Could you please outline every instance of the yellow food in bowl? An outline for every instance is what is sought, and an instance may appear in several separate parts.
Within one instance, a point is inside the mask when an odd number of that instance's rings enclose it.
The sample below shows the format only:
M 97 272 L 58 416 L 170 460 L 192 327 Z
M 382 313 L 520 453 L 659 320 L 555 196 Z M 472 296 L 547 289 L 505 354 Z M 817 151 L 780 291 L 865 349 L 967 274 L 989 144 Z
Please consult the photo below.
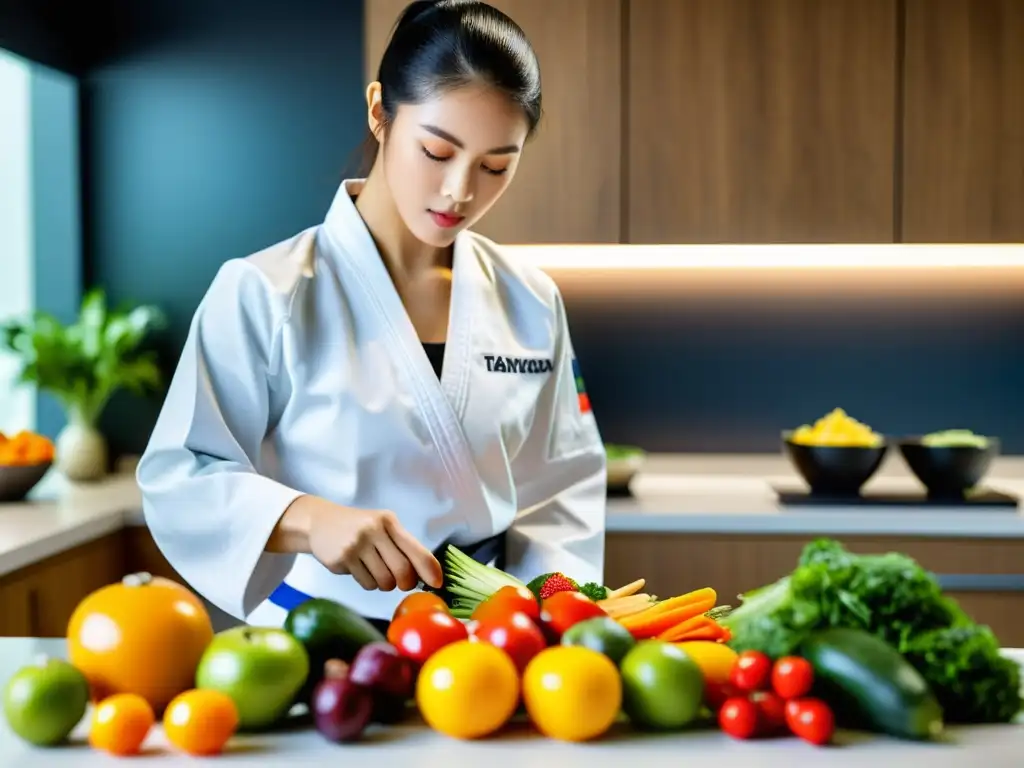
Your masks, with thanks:
M 813 446 L 848 447 L 878 447 L 884 443 L 884 437 L 876 432 L 867 425 L 851 417 L 842 408 L 837 408 L 818 420 L 812 425 L 803 425 L 794 430 L 789 437 L 790 441 L 797 444 Z

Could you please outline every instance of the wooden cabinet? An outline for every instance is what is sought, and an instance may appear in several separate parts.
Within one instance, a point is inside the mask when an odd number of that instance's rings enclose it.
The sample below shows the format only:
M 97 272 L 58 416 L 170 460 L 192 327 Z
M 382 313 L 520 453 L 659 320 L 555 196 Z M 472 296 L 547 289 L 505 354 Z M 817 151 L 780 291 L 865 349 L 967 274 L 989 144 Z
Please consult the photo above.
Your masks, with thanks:
M 611 0 L 492 0 L 492 4 L 510 15 L 523 28 L 533 44 L 541 64 L 545 113 L 538 133 L 526 149 L 513 184 L 475 230 L 502 243 L 620 242 L 621 231 L 622 103 L 621 64 L 622 2 Z M 375 0 L 365 3 L 366 79 L 373 80 L 387 39 L 406 0 Z
M 893 237 L 893 177 L 896 65 L 896 1 L 892 0 L 645 0 L 629 3 L 628 146 L 628 241 L 642 243 L 891 242 Z
M 119 532 L 88 543 L 0 578 L 0 636 L 60 637 L 65 635 L 68 621 L 81 599 L 94 590 L 121 579 L 125 574 L 122 539 Z
M 902 138 L 902 240 L 909 242 L 1024 242 L 1024 0 L 906 0 L 904 85 L 905 119 Z
M 0 578 L 0 637 L 64 637 L 72 614 L 81 600 L 94 590 L 118 581 L 128 574 L 144 571 L 184 583 L 158 551 L 146 527 L 132 527 L 97 539 Z

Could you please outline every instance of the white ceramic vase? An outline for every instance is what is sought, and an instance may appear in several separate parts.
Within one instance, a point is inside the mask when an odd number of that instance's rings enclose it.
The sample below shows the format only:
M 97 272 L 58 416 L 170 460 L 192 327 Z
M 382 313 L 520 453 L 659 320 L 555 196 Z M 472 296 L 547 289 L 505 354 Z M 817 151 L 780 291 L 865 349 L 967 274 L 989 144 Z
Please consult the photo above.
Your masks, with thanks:
M 55 442 L 55 468 L 69 480 L 77 482 L 89 482 L 99 480 L 106 476 L 108 469 L 108 446 L 105 438 L 93 422 L 71 411 L 66 425 L 57 436 Z

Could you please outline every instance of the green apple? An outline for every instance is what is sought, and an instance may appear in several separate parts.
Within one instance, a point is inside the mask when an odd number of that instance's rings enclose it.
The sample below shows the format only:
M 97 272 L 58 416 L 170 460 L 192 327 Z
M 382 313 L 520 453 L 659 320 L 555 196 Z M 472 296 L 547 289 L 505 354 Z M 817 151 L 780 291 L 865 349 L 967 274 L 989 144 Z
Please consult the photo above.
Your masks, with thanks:
M 276 628 L 241 626 L 222 631 L 215 636 L 201 658 L 196 671 L 196 688 L 222 691 L 233 699 L 238 710 L 240 730 L 262 730 L 273 726 L 287 714 L 297 693 L 309 674 L 310 664 L 308 655 L 303 645 L 285 630 Z
M 90 694 L 88 680 L 76 667 L 62 659 L 42 657 L 34 663 L 19 669 L 10 679 L 5 687 L 3 702 L 4 713 L 11 729 L 17 736 L 36 746 L 51 746 L 64 742 L 85 714 Z

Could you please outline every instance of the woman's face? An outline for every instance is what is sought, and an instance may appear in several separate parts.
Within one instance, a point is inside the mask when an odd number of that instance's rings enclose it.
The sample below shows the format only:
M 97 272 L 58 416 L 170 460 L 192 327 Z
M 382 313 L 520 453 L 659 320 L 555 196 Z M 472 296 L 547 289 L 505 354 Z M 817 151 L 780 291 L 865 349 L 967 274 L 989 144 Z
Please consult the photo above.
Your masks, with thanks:
M 399 213 L 412 234 L 425 243 L 439 247 L 449 246 L 460 231 L 470 227 L 484 215 L 504 192 L 514 175 L 528 131 L 528 123 L 520 108 L 498 91 L 484 87 L 469 86 L 444 93 L 432 100 L 421 104 L 401 105 L 381 141 L 384 174 Z

